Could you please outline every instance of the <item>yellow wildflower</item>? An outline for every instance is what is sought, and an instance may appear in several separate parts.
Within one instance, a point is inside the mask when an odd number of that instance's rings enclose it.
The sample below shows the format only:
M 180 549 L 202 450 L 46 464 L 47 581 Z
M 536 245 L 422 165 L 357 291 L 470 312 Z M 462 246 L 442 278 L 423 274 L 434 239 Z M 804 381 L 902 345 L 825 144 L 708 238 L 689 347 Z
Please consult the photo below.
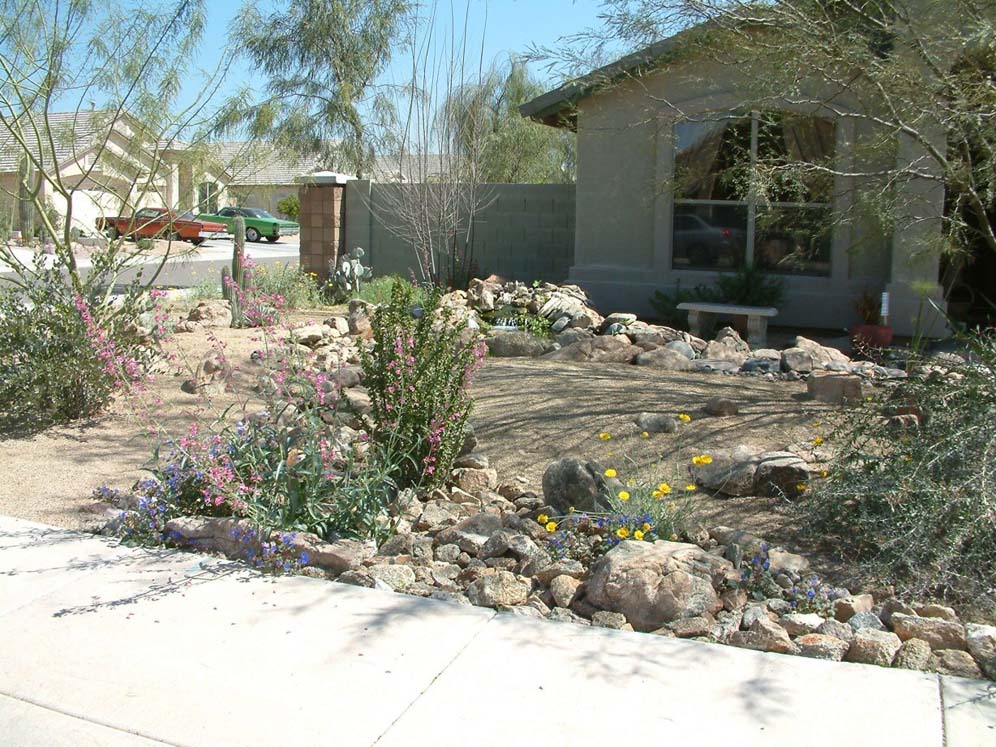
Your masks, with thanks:
M 624 539 L 628 537 L 630 533 L 628 528 L 624 527 L 620 527 L 616 532 L 616 534 L 619 538 Z
M 610 434 L 606 432 L 601 432 L 598 436 L 602 441 L 608 440 L 611 438 L 611 434 Z
M 557 528 L 557 523 L 553 521 L 551 521 L 546 524 L 545 529 L 546 527 L 547 532 L 554 532 Z
M 648 523 L 644 523 L 642 526 L 642 530 L 645 532 L 649 532 L 652 528 L 652 526 Z
M 647 437 L 648 439 L 650 434 L 646 431 L 642 431 L 640 434 L 640 437 L 646 439 Z
M 817 428 L 821 426 L 823 424 L 819 421 L 815 421 L 812 423 L 812 427 Z
M 682 413 L 678 415 L 678 419 L 683 422 L 687 423 L 691 421 L 691 416 L 685 413 Z
M 695 485 L 691 483 L 687 484 L 686 484 L 685 488 L 684 488 L 686 492 L 693 492 L 697 489 Z
M 808 487 L 806 483 L 798 483 L 796 486 L 796 490 L 801 493 L 806 491 Z
M 820 436 L 816 436 L 813 440 L 813 444 L 816 446 L 820 446 L 824 443 L 824 439 Z
M 677 541 L 678 539 L 678 535 L 674 533 L 672 533 L 670 537 L 670 540 L 673 541 Z
M 662 499 L 663 495 L 660 491 L 655 489 L 651 494 L 653 498 L 658 499 Z
M 698 465 L 706 465 L 711 464 L 713 460 L 711 456 L 707 455 L 697 455 L 692 458 L 693 464 Z
M 618 492 L 618 498 L 622 501 L 626 501 L 630 499 L 630 492 L 623 490 Z
M 549 517 L 545 514 L 540 514 L 537 518 L 537 522 L 541 524 L 545 524 L 549 521 Z
M 671 494 L 672 490 L 671 486 L 667 482 L 662 482 L 657 486 L 657 490 L 663 495 Z
M 827 478 L 829 473 L 828 474 L 828 470 L 824 469 L 820 471 L 820 474 L 821 478 Z
M 571 506 L 568 508 L 568 512 L 571 514 L 575 513 L 576 510 L 575 507 Z
M 617 475 L 617 471 L 614 469 L 610 468 L 605 470 L 604 474 L 605 476 L 611 478 L 615 478 Z
M 644 532 L 640 530 L 636 530 L 633 535 L 635 539 L 639 541 L 643 540 L 644 536 Z

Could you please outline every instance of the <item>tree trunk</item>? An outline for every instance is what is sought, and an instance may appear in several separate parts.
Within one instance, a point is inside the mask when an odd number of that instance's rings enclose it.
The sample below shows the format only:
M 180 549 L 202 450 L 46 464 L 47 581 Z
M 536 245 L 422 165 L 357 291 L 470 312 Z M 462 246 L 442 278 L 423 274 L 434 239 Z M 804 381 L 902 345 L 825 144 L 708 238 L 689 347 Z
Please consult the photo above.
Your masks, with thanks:
M 33 236 L 35 207 L 32 198 L 32 187 L 31 183 L 32 171 L 30 162 L 27 156 L 23 156 L 19 162 L 17 178 L 18 182 L 18 228 L 21 232 L 23 241 L 29 241 Z

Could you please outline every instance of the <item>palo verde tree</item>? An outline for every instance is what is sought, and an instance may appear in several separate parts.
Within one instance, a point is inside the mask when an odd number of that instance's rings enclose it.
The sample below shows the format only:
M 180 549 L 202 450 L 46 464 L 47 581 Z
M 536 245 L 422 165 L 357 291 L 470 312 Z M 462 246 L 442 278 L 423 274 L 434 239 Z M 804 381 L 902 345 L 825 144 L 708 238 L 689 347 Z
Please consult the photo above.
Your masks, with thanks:
M 371 168 L 373 156 L 364 115 L 376 89 L 377 78 L 385 68 L 397 39 L 403 35 L 411 3 L 406 0 L 291 0 L 284 9 L 266 14 L 250 4 L 235 21 L 231 33 L 247 59 L 266 79 L 264 98 L 255 102 L 251 90 L 225 108 L 217 129 L 222 130 L 244 129 L 255 139 L 267 140 L 284 149 L 317 156 L 325 167 L 364 174 Z
M 745 178 L 749 188 L 759 192 L 815 175 L 848 179 L 858 193 L 853 206 L 874 208 L 876 218 L 886 223 L 921 220 L 916 194 L 925 185 L 943 185 L 949 206 L 943 217 L 945 231 L 928 250 L 963 252 L 972 244 L 996 251 L 996 234 L 991 217 L 996 197 L 996 5 L 990 0 L 627 0 L 603 0 L 603 26 L 572 37 L 559 50 L 540 50 L 540 55 L 574 72 L 582 59 L 601 63 L 621 50 L 639 50 L 625 68 L 609 66 L 588 80 L 597 86 L 613 86 L 627 80 L 639 87 L 660 67 L 695 60 L 703 71 L 727 70 L 741 111 L 793 108 L 850 125 L 865 137 L 848 144 L 854 157 L 833 163 L 765 161 L 759 158 Z M 656 96 L 647 86 L 648 115 L 662 113 L 678 121 L 689 117 L 682 103 Z M 701 78 L 702 91 L 715 91 L 715 79 Z

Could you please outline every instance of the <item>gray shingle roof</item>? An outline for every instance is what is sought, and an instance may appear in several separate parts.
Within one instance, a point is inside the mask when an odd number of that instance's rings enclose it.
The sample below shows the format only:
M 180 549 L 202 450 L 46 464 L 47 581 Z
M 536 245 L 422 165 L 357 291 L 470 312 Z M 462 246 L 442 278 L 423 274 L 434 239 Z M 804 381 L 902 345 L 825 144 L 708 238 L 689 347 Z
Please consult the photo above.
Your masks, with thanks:
M 49 113 L 47 119 L 55 145 L 54 151 L 45 138 L 44 122 L 38 122 L 40 135 L 43 141 L 40 149 L 35 135 L 35 128 L 27 119 L 20 126 L 34 155 L 47 164 L 60 164 L 74 157 L 79 157 L 97 141 L 98 136 L 108 130 L 109 116 L 106 112 L 98 110 L 82 110 L 74 112 Z M 16 172 L 23 151 L 20 145 L 5 127 L 0 133 L 0 173 Z
M 236 186 L 281 185 L 294 185 L 296 178 L 321 169 L 317 156 L 305 157 L 281 152 L 269 144 L 243 141 L 223 141 L 207 145 L 208 152 L 215 156 L 233 176 L 229 184 Z

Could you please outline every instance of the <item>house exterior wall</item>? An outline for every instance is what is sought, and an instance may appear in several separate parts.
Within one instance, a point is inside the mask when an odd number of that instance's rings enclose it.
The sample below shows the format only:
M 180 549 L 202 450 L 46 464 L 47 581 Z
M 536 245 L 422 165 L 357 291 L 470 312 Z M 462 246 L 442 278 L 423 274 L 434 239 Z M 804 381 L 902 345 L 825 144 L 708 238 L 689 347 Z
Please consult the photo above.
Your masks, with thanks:
M 674 169 L 673 128 L 678 110 L 683 117 L 745 109 L 737 97 L 738 82 L 729 68 L 700 63 L 674 66 L 636 81 L 630 81 L 585 98 L 578 103 L 578 139 L 577 216 L 574 259 L 569 279 L 585 287 L 603 312 L 630 311 L 653 316 L 649 301 L 654 291 L 714 284 L 719 272 L 672 268 L 672 234 L 673 200 L 669 185 Z M 912 334 L 920 304 L 918 287 L 937 283 L 937 261 L 908 262 L 910 256 L 939 230 L 939 218 L 943 209 L 943 188 L 927 183 L 917 188 L 916 211 L 931 210 L 938 216 L 937 224 L 898 223 L 892 236 L 856 218 L 834 227 L 829 278 L 784 274 L 785 301 L 773 323 L 820 328 L 843 328 L 859 321 L 852 305 L 861 292 L 889 290 L 893 295 L 892 323 L 898 334 Z M 837 120 L 835 157 L 838 167 L 846 166 L 869 134 L 849 120 Z M 836 212 L 847 213 L 855 182 L 838 177 L 834 186 Z

